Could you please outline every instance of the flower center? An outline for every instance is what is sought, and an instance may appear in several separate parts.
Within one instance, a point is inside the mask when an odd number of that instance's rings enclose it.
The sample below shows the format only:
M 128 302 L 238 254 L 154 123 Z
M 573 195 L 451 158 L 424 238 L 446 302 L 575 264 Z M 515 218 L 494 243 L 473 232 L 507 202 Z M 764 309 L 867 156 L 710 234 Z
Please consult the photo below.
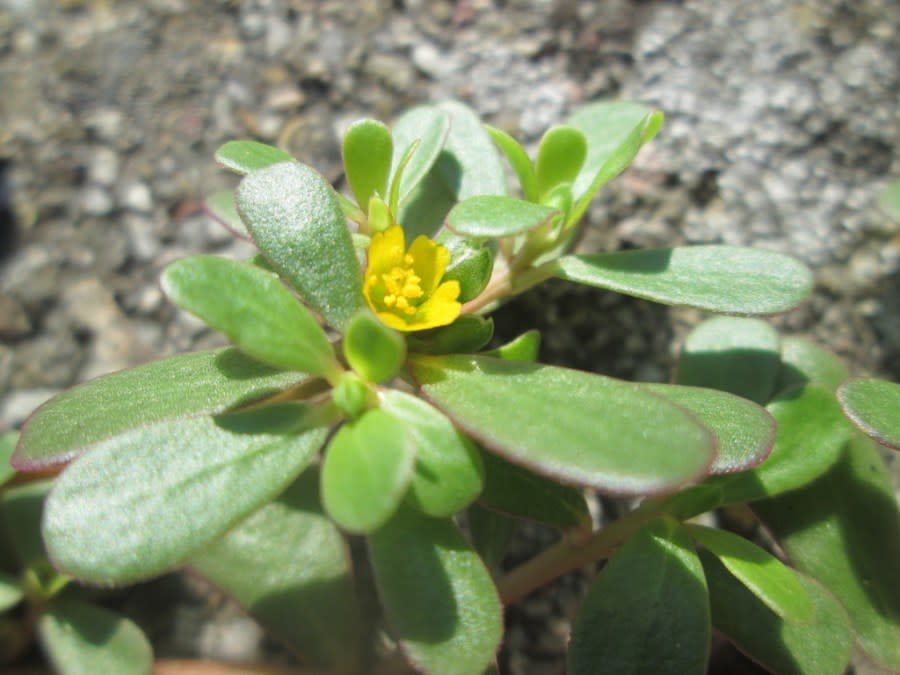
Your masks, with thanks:
M 380 275 L 386 291 L 383 300 L 385 306 L 401 311 L 408 315 L 415 314 L 416 308 L 410 304 L 410 300 L 415 300 L 425 295 L 420 285 L 422 279 L 416 275 L 412 266 L 414 262 L 413 256 L 408 253 L 403 256 L 402 265 L 393 267 L 390 272 Z

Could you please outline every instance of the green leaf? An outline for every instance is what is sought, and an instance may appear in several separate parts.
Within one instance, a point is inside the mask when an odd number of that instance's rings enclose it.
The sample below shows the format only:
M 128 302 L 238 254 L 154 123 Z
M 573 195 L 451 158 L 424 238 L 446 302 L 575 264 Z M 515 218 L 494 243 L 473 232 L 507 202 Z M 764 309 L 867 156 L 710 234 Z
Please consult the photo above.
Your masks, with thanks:
M 2 515 L 7 536 L 21 568 L 41 568 L 47 563 L 47 555 L 41 536 L 41 522 L 44 511 L 44 502 L 53 482 L 49 480 L 27 483 L 23 485 L 5 489 L 2 494 Z
M 780 392 L 789 388 L 809 382 L 822 385 L 832 391 L 836 391 L 839 385 L 849 377 L 846 367 L 841 360 L 832 353 L 804 339 L 795 337 L 786 337 L 781 339 L 781 367 L 775 391 Z
M 8 481 L 16 474 L 15 470 L 10 463 L 12 457 L 19 437 L 19 433 L 11 431 L 10 432 L 0 433 L 0 487 Z
M 235 235 L 242 238 L 249 239 L 250 235 L 245 226 L 237 210 L 234 193 L 230 189 L 212 194 L 205 200 L 205 206 L 210 215 L 218 221 Z
M 780 544 L 795 566 L 818 581 L 839 600 L 850 615 L 858 645 L 873 660 L 889 671 L 900 672 L 900 586 L 896 579 L 900 566 L 900 513 L 888 471 L 875 444 L 856 433 L 831 470 L 814 482 L 800 490 L 769 500 L 753 503 L 752 508 Z
M 477 244 L 471 240 L 455 235 L 448 230 L 443 230 L 437 239 L 437 243 L 447 248 L 450 253 L 450 261 L 443 275 L 443 281 L 456 280 L 460 285 L 460 292 L 458 300 L 464 303 L 478 296 L 484 289 L 490 280 L 493 271 L 494 253 L 491 247 Z
M 21 587 L 19 579 L 7 573 L 0 572 L 0 613 L 5 612 L 19 603 L 24 598 L 24 593 Z
M 318 492 L 318 472 L 310 468 L 276 500 L 264 506 L 190 561 L 191 567 L 242 604 L 270 630 L 301 654 L 306 663 L 344 675 L 358 672 L 360 653 L 360 617 L 354 589 L 349 553 L 345 540 L 321 509 Z
M 232 140 L 219 147 L 215 154 L 216 161 L 225 168 L 242 175 L 248 174 L 254 171 L 266 168 L 277 163 L 293 161 L 293 156 L 277 148 L 253 140 Z
M 569 675 L 592 675 L 599 672 L 620 673 L 652 673 L 656 675 L 701 675 L 705 673 L 710 646 L 710 618 L 706 585 L 701 565 L 690 541 L 674 521 L 662 520 L 649 524 L 632 536 L 610 560 L 595 579 L 575 621 L 568 657 Z
M 466 513 L 466 520 L 472 544 L 489 570 L 496 573 L 508 549 L 517 525 L 516 520 L 497 512 L 482 507 L 479 503 L 475 502 L 468 509 Z
M 149 642 L 140 629 L 131 621 L 103 608 L 72 600 L 54 602 L 43 613 L 37 621 L 37 631 L 44 650 L 55 671 L 61 675 L 94 675 L 105 673 L 149 674 L 153 666 L 153 653 Z
M 470 504 L 482 490 L 484 471 L 480 455 L 472 442 L 454 427 L 445 416 L 417 397 L 395 390 L 385 390 L 380 393 L 381 408 L 406 426 L 416 445 L 416 463 L 409 494 L 411 500 L 423 513 L 435 517 L 448 517 L 460 511 Z
M 730 317 L 717 317 L 700 323 L 690 334 L 683 345 L 677 369 L 676 383 L 714 389 L 732 393 L 763 405 L 767 404 L 774 393 L 780 367 L 780 342 L 778 334 L 772 326 L 761 320 Z
M 813 621 L 798 622 L 785 620 L 777 615 L 730 573 L 716 557 L 707 551 L 699 551 L 709 589 L 713 626 L 752 659 L 771 671 L 784 675 L 843 675 L 849 663 L 852 650 L 852 634 L 847 614 L 833 596 L 808 577 L 798 574 L 798 580 L 812 599 L 813 607 Z
M 774 419 L 766 410 L 744 399 L 727 393 L 695 387 L 659 384 L 646 384 L 641 385 L 692 412 L 698 420 L 713 432 L 717 440 L 717 456 L 710 470 L 712 474 L 726 474 L 747 470 L 763 462 L 772 450 L 776 431 Z
M 323 506 L 331 518 L 345 530 L 355 533 L 369 533 L 378 529 L 393 515 L 408 489 L 413 476 L 416 458 L 416 444 L 403 423 L 393 416 L 379 409 L 372 409 L 364 413 L 358 420 L 347 423 L 339 429 L 327 448 L 321 476 Z
M 485 356 L 491 356 L 506 360 L 513 361 L 536 362 L 538 357 L 541 339 L 540 332 L 536 330 L 530 330 L 523 333 L 507 343 L 493 350 L 484 353 Z
M 279 494 L 307 466 L 324 441 L 328 430 L 317 411 L 305 404 L 288 402 L 214 418 L 205 417 L 166 421 L 135 429 L 101 443 L 60 475 L 46 504 L 43 533 L 51 558 L 62 570 L 86 581 L 105 585 L 127 583 L 157 575 L 183 562 L 189 555 L 211 543 L 247 515 Z
M 560 278 L 625 294 L 668 305 L 693 307 L 710 311 L 748 315 L 762 315 L 778 313 L 793 308 L 809 296 L 812 286 L 812 276 L 808 269 L 793 258 L 773 252 L 729 246 L 704 245 L 666 249 L 649 249 L 590 255 L 569 255 L 547 264 L 547 269 Z
M 843 384 L 838 391 L 837 395 L 845 413 L 850 420 L 867 435 L 879 443 L 895 450 L 900 450 L 900 384 L 878 379 L 855 379 Z
M 276 367 L 334 379 L 340 370 L 332 347 L 324 331 L 309 312 L 284 286 L 276 275 L 252 265 L 214 256 L 195 256 L 174 262 L 165 269 L 161 281 L 163 290 L 175 304 L 199 317 L 212 327 L 228 336 L 236 346 L 253 358 Z
M 489 125 L 484 126 L 494 142 L 504 154 L 518 177 L 523 194 L 524 199 L 531 202 L 538 202 L 539 198 L 538 180 L 534 167 L 526 151 L 518 141 L 505 132 Z
M 254 240 L 273 267 L 297 289 L 303 298 L 335 328 L 343 329 L 354 313 L 363 306 L 361 273 L 350 233 L 337 200 L 330 186 L 322 176 L 305 165 L 294 162 L 280 164 L 252 173 L 243 179 L 237 190 L 238 209 Z
M 573 191 L 577 202 L 568 221 L 573 222 L 578 220 L 599 190 L 628 166 L 643 145 L 653 138 L 662 126 L 663 114 L 640 104 L 625 102 L 598 102 L 586 106 L 578 110 L 567 120 L 567 124 L 581 131 L 586 137 L 588 144 L 587 157 L 575 183 Z
M 505 196 L 495 195 L 484 195 L 470 198 L 460 202 L 448 213 L 447 220 L 449 227 L 461 236 L 485 238 L 496 238 L 514 236 L 531 230 L 547 223 L 561 212 L 553 208 Z
M 445 412 L 460 428 L 503 457 L 558 481 L 591 487 L 610 493 L 625 495 L 641 495 L 675 489 L 706 473 L 714 455 L 712 436 L 685 411 L 635 385 L 618 380 L 562 368 L 509 361 L 480 356 L 423 357 L 412 359 L 412 370 L 427 397 Z
M 106 375 L 64 392 L 43 405 L 25 423 L 13 461 L 19 470 L 33 470 L 66 462 L 79 454 L 88 446 L 136 427 L 170 419 L 206 414 L 216 414 L 262 399 L 303 380 L 297 373 L 279 371 L 251 359 L 235 349 L 224 349 L 184 354 L 160 360 L 135 368 Z
M 392 129 L 394 141 L 394 151 L 392 161 L 391 191 L 395 189 L 395 183 L 399 178 L 398 199 L 401 204 L 419 184 L 437 160 L 445 144 L 450 128 L 450 119 L 448 114 L 435 106 L 422 106 L 411 109 L 399 118 Z M 409 150 L 418 140 L 418 144 L 399 176 L 402 161 Z
M 886 187 L 879 195 L 878 200 L 878 204 L 881 210 L 890 218 L 896 222 L 900 222 L 900 180 L 895 180 Z
M 490 342 L 494 332 L 494 324 L 493 319 L 470 314 L 461 316 L 450 325 L 408 335 L 407 342 L 411 351 L 422 354 L 443 354 L 476 352 Z
M 775 557 L 748 540 L 724 530 L 689 524 L 685 526 L 687 533 L 715 555 L 732 574 L 760 600 L 781 618 L 797 622 L 809 622 L 813 619 L 814 607 L 812 598 L 796 574 Z
M 754 469 L 713 480 L 723 488 L 724 503 L 741 503 L 773 496 L 803 487 L 828 470 L 838 459 L 851 430 L 832 394 L 818 385 L 807 385 L 801 388 L 787 391 L 774 400 L 767 408 L 776 420 L 778 430 L 773 450 L 766 461 Z
M 476 552 L 470 548 L 452 521 L 428 518 L 409 508 L 401 508 L 391 521 L 368 538 L 370 556 L 380 597 L 388 622 L 407 657 L 416 668 L 427 675 L 475 675 L 481 673 L 492 663 L 502 635 L 502 608 L 490 575 Z
M 364 210 L 368 208 L 370 198 L 376 195 L 385 200 L 389 197 L 387 190 L 393 150 L 393 142 L 390 130 L 383 123 L 370 119 L 363 119 L 354 123 L 347 129 L 342 142 L 342 155 L 347 180 L 359 206 Z
M 535 163 L 535 169 L 539 194 L 542 200 L 553 188 L 561 184 L 574 182 L 585 162 L 587 155 L 587 140 L 582 132 L 572 126 L 560 126 L 550 127 L 541 139 Z
M 485 468 L 485 487 L 479 498 L 479 503 L 486 508 L 517 518 L 541 523 L 564 530 L 577 529 L 590 532 L 592 525 L 591 516 L 583 492 L 575 487 L 564 485 L 507 462 L 490 452 L 484 452 L 482 456 Z
M 344 355 L 352 369 L 366 380 L 375 383 L 385 382 L 397 374 L 406 357 L 406 343 L 401 335 L 384 324 L 368 310 L 363 310 L 354 316 L 348 324 L 343 345 Z

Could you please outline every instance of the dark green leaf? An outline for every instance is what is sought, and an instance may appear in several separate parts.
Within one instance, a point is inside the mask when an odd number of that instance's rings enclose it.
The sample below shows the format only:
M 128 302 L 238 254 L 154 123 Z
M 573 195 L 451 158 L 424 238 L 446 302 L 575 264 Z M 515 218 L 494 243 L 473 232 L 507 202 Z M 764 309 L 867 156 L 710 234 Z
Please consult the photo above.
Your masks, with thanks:
M 254 240 L 273 267 L 297 289 L 305 300 L 335 328 L 343 329 L 353 314 L 363 306 L 361 273 L 348 227 L 332 189 L 322 176 L 305 165 L 293 162 L 279 164 L 253 173 L 243 179 L 238 188 L 236 198 L 239 212 Z
M 504 154 L 518 177 L 523 194 L 524 199 L 531 202 L 538 202 L 539 194 L 537 176 L 533 165 L 526 151 L 519 142 L 505 132 L 489 125 L 485 125 L 485 128 L 495 143 Z
M 301 381 L 302 375 L 277 370 L 253 360 L 233 348 L 184 354 L 157 361 L 132 369 L 106 375 L 63 393 L 43 405 L 25 423 L 13 461 L 19 470 L 33 470 L 69 461 L 88 446 L 138 426 L 175 418 L 206 414 L 216 414 L 266 397 Z
M 751 505 L 781 545 L 795 566 L 821 583 L 843 604 L 850 616 L 858 644 L 869 657 L 889 671 L 900 671 L 900 585 L 896 580 L 900 567 L 900 514 L 889 474 L 875 445 L 865 437 L 855 434 L 832 469 L 816 481 L 800 490 Z
M 395 376 L 406 358 L 406 343 L 401 335 L 384 324 L 368 310 L 364 310 L 352 318 L 347 328 L 343 346 L 344 355 L 351 367 L 367 381 L 375 383 L 384 382 Z
M 306 663 L 342 674 L 357 673 L 359 666 L 360 617 L 354 591 L 351 565 L 346 543 L 336 528 L 323 513 L 319 503 L 317 470 L 309 469 L 276 500 L 264 506 L 190 561 L 192 567 L 243 605 L 275 634 L 300 653 Z
M 392 161 L 392 180 L 391 191 L 395 189 L 394 183 L 399 179 L 398 198 L 401 204 L 428 173 L 443 149 L 450 127 L 449 115 L 435 106 L 420 106 L 407 112 L 397 120 L 392 130 L 395 143 Z M 401 162 L 408 151 L 417 140 L 419 142 L 402 171 L 402 176 L 398 176 Z
M 470 504 L 482 490 L 484 472 L 480 455 L 472 442 L 454 427 L 445 416 L 417 397 L 395 390 L 386 390 L 380 393 L 381 408 L 404 424 L 416 443 L 416 463 L 409 494 L 411 499 L 425 514 L 436 517 L 447 517 L 458 512 Z
M 733 575 L 761 601 L 781 618 L 796 622 L 809 622 L 813 620 L 814 608 L 812 598 L 796 574 L 771 554 L 744 538 L 723 530 L 688 524 L 686 528 L 688 534 L 698 541 L 719 559 L 728 570 Z
M 356 122 L 350 126 L 343 137 L 342 146 L 343 162 L 347 180 L 359 206 L 366 212 L 371 197 L 376 195 L 387 201 L 388 196 L 387 189 L 393 150 L 393 143 L 390 130 L 383 123 L 370 119 L 364 119 Z
M 600 572 L 593 584 L 575 622 L 568 657 L 569 675 L 593 675 L 597 673 L 652 673 L 656 675 L 701 675 L 705 673 L 710 646 L 710 618 L 706 585 L 701 565 L 690 541 L 674 521 L 664 520 L 649 524 L 629 539 Z
M 0 434 L 0 487 L 11 479 L 15 474 L 15 470 L 10 463 L 14 451 L 19 437 L 18 432 L 8 432 Z
M 339 429 L 327 448 L 321 476 L 323 505 L 331 518 L 344 529 L 354 533 L 369 533 L 381 527 L 392 515 L 407 492 L 414 473 L 416 457 L 416 444 L 403 423 L 393 416 L 379 409 L 373 409 L 365 412 L 358 420 L 347 423 Z
M 5 489 L 2 494 L 2 515 L 7 535 L 21 568 L 41 567 L 48 561 L 41 535 L 41 524 L 44 508 L 44 502 L 53 482 L 45 480 Z
M 369 537 L 369 551 L 379 593 L 388 622 L 406 655 L 419 671 L 429 675 L 474 675 L 482 672 L 493 660 L 502 636 L 502 608 L 490 575 L 476 552 L 470 548 L 452 521 L 428 518 L 405 506 L 382 528 Z
M 277 148 L 253 140 L 234 140 L 225 143 L 216 152 L 215 157 L 217 162 L 228 169 L 242 175 L 271 166 L 278 163 L 292 161 L 293 157 L 289 154 Z
M 183 562 L 186 557 L 212 542 L 242 519 L 281 492 L 307 466 L 324 441 L 328 430 L 317 412 L 305 404 L 290 402 L 214 418 L 204 417 L 165 421 L 150 426 L 140 427 L 98 444 L 91 452 L 70 466 L 57 480 L 46 505 L 43 532 L 50 556 L 61 569 L 88 582 L 118 585 L 157 575 Z
M 412 363 L 414 375 L 422 386 L 423 392 L 462 429 L 502 456 L 546 476 L 568 483 L 592 487 L 614 494 L 640 495 L 670 490 L 683 485 L 706 472 L 714 456 L 712 436 L 685 411 L 635 385 L 610 378 L 555 367 L 508 361 L 482 356 L 449 356 L 441 357 L 416 357 Z
M 669 305 L 694 307 L 711 311 L 749 315 L 762 315 L 778 313 L 793 308 L 809 296 L 812 286 L 812 275 L 806 267 L 791 257 L 768 251 L 737 247 L 708 245 L 663 249 L 649 249 L 590 255 L 569 255 L 548 264 L 548 268 L 558 277 Z
M 468 509 L 466 513 L 466 520 L 472 544 L 488 568 L 492 573 L 499 569 L 501 563 L 507 551 L 517 525 L 517 521 L 505 515 L 485 508 L 474 502 Z
M 237 210 L 233 191 L 227 190 L 214 193 L 207 198 L 205 202 L 205 206 L 210 215 L 217 220 L 234 234 L 245 239 L 249 239 L 250 235 L 245 226 Z
M 778 334 L 772 326 L 762 320 L 728 317 L 716 317 L 702 323 L 691 332 L 682 348 L 675 380 L 680 384 L 711 388 L 732 393 L 763 405 L 767 404 L 774 393 L 780 367 L 780 343 Z
M 849 377 L 846 367 L 839 358 L 832 353 L 804 339 L 795 337 L 786 337 L 781 339 L 781 369 L 775 391 L 780 392 L 789 388 L 809 382 L 822 385 L 832 391 L 836 391 L 839 385 Z
M 153 664 L 153 654 L 149 641 L 133 622 L 106 609 L 73 600 L 55 602 L 38 618 L 37 629 L 44 650 L 55 671 L 61 675 L 91 675 L 119 673 L 133 675 L 150 674 Z
M 475 196 L 460 202 L 451 210 L 447 217 L 448 225 L 455 232 L 466 237 L 491 238 L 508 237 L 523 233 L 545 224 L 561 213 L 554 208 L 505 196 L 495 195 Z
M 787 621 L 776 614 L 764 604 L 727 570 L 715 556 L 705 550 L 700 555 L 709 588 L 711 611 L 714 627 L 746 654 L 769 670 L 784 675 L 844 675 L 850 660 L 853 638 L 847 614 L 833 596 L 808 577 L 798 575 L 798 579 L 813 601 L 813 621 Z
M 582 132 L 571 126 L 554 126 L 547 131 L 541 139 L 535 163 L 535 169 L 539 194 L 542 200 L 553 188 L 561 184 L 574 182 L 584 164 L 587 154 L 587 140 Z
M 878 379 L 856 379 L 843 384 L 837 392 L 838 398 L 848 418 L 867 435 L 881 444 L 896 450 L 900 450 L 900 384 Z
M 474 315 L 462 315 L 451 325 L 409 335 L 407 339 L 410 351 L 422 354 L 443 354 L 476 352 L 490 342 L 494 331 L 494 324 L 493 319 Z
M 237 347 L 250 356 L 272 366 L 335 379 L 340 370 L 332 347 L 324 331 L 305 307 L 284 287 L 278 276 L 253 265 L 214 256 L 196 256 L 177 261 L 166 268 L 161 281 L 163 290 L 174 303 L 199 317 L 212 327 L 228 336 Z

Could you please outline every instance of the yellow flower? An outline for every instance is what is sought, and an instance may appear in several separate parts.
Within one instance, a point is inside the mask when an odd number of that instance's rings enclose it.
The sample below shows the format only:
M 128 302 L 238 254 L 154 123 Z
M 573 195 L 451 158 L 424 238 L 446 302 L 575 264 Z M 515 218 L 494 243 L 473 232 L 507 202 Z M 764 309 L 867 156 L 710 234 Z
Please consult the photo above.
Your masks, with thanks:
M 457 280 L 440 283 L 450 257 L 448 250 L 424 236 L 417 237 L 406 252 L 404 233 L 400 226 L 395 225 L 374 235 L 368 249 L 368 261 L 363 290 L 368 305 L 385 324 L 399 331 L 418 331 L 450 324 L 460 315 L 461 304 L 457 300 L 461 289 Z

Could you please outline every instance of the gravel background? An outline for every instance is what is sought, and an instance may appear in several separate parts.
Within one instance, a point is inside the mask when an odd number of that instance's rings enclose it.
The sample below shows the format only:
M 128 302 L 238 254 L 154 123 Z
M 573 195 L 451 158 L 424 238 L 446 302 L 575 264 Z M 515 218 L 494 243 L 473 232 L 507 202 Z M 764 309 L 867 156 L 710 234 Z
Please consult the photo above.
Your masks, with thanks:
M 662 133 L 592 207 L 584 251 L 718 241 L 790 252 L 815 268 L 817 287 L 813 300 L 775 322 L 788 331 L 806 333 L 846 358 L 855 372 L 900 378 L 900 227 L 876 210 L 876 195 L 899 171 L 900 3 L 895 0 L 824 1 L 730 0 L 640 1 L 511 0 L 403 1 L 0 0 L 0 429 L 16 428 L 31 410 L 50 396 L 87 378 L 172 353 L 219 344 L 221 339 L 167 304 L 156 283 L 160 269 L 175 258 L 204 251 L 243 256 L 249 252 L 201 213 L 201 198 L 235 182 L 211 161 L 216 146 L 233 137 L 251 137 L 280 145 L 336 181 L 341 180 L 338 134 L 351 120 L 367 116 L 388 120 L 411 104 L 453 97 L 468 101 L 492 123 L 534 145 L 544 130 L 582 103 L 600 97 L 620 97 L 652 104 L 668 114 Z M 631 378 L 666 380 L 679 340 L 701 314 L 672 310 L 590 289 L 552 282 L 513 302 L 496 315 L 500 337 L 534 326 L 545 330 L 544 360 Z M 517 613 L 542 617 L 538 634 L 523 619 L 510 630 L 509 672 L 558 673 L 570 615 L 582 588 L 576 578 L 569 589 L 538 596 Z M 208 640 L 171 650 L 220 654 L 238 639 Z M 260 647 L 252 639 L 239 658 Z

